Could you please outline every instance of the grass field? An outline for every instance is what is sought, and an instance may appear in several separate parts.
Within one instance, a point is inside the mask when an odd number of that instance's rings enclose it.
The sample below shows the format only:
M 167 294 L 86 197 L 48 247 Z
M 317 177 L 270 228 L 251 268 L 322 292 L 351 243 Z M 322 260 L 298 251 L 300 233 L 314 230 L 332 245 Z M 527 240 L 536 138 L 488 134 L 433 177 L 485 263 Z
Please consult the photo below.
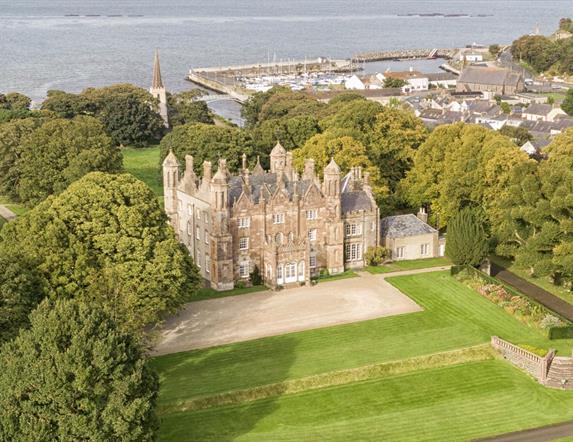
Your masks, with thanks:
M 424 274 L 393 277 L 388 280 L 424 308 L 423 312 L 403 315 L 239 343 L 209 349 L 180 353 L 156 358 L 151 362 L 159 371 L 161 383 L 159 406 L 167 406 L 189 398 L 246 388 L 332 371 L 446 351 L 488 342 L 493 334 L 513 342 L 543 348 L 555 347 L 562 354 L 569 354 L 573 341 L 569 340 L 550 341 L 535 330 L 527 327 L 501 309 L 451 277 L 447 271 Z
M 387 273 L 399 271 L 410 270 L 442 266 L 451 265 L 451 261 L 446 257 L 439 257 L 437 258 L 433 258 L 413 260 L 395 261 L 391 263 L 379 266 L 369 266 L 365 270 L 373 274 Z
M 573 292 L 563 287 L 555 285 L 547 278 L 535 278 L 530 276 L 527 270 L 518 267 L 510 260 L 500 257 L 494 256 L 496 257 L 491 257 L 492 262 L 502 266 L 524 279 L 534 284 L 572 304 L 573 304 Z
M 160 177 L 159 161 L 160 157 L 159 145 L 145 148 L 126 148 L 122 150 L 124 166 L 125 170 L 146 183 L 154 192 L 159 197 L 163 197 L 163 192 L 162 183 Z
M 190 299 L 191 302 L 209 299 L 240 295 L 245 294 L 268 290 L 265 286 L 260 285 L 251 287 L 237 288 L 231 290 L 223 291 L 218 291 L 214 289 L 210 288 L 203 288 L 199 290 L 197 295 Z
M 320 390 L 262 400 L 242 405 L 221 407 L 191 412 L 181 412 L 162 417 L 160 441 L 251 440 L 269 441 L 318 440 L 338 441 L 359 440 L 415 441 L 448 441 L 465 440 L 555 423 L 573 418 L 573 393 L 546 389 L 504 361 L 492 360 L 436 369 L 424 370 L 394 377 L 349 384 Z
M 28 211 L 31 209 L 27 207 L 22 204 L 16 203 L 10 200 L 8 197 L 0 195 L 0 204 L 4 205 L 5 206 L 17 215 L 22 215 Z

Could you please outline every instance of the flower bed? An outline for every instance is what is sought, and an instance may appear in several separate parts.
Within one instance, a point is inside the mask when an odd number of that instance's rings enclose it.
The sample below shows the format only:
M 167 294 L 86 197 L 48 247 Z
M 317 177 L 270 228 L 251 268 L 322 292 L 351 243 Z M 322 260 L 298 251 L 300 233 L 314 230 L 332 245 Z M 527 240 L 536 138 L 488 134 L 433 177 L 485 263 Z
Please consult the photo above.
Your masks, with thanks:
M 470 287 L 489 300 L 502 308 L 517 319 L 531 327 L 541 330 L 551 338 L 551 334 L 552 330 L 567 327 L 569 324 L 552 314 L 546 309 L 522 296 L 517 295 L 511 292 L 501 284 L 496 284 L 485 280 L 487 279 L 471 273 L 466 269 L 456 275 L 456 278 Z

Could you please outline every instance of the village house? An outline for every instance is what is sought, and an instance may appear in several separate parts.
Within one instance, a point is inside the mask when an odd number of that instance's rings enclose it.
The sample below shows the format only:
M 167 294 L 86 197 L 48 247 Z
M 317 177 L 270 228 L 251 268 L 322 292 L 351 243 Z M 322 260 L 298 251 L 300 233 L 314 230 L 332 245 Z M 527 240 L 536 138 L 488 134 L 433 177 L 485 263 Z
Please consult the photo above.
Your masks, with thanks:
M 522 114 L 522 118 L 531 121 L 541 121 L 554 122 L 560 116 L 568 116 L 562 109 L 558 107 L 554 107 L 549 104 L 532 104 L 523 110 Z
M 480 67 L 470 66 L 462 71 L 461 75 L 457 82 L 456 91 L 461 92 L 486 92 L 496 95 L 513 95 L 524 90 L 524 82 L 522 74 L 508 69 L 487 67 Z
M 382 83 L 388 78 L 396 79 L 405 81 L 408 85 L 403 87 L 405 93 L 420 91 L 425 91 L 429 89 L 429 80 L 427 75 L 422 73 L 418 71 L 413 70 L 411 67 L 409 71 L 401 72 L 395 72 L 387 71 L 383 73 L 378 73 L 376 76 Z

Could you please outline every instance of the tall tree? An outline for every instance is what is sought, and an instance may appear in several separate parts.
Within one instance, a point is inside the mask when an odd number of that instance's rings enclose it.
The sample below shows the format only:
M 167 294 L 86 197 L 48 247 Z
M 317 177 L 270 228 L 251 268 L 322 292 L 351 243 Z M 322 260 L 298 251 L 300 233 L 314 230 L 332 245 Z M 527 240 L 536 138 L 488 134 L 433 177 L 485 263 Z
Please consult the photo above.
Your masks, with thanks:
M 445 252 L 455 265 L 465 265 L 478 266 L 487 256 L 489 250 L 488 239 L 484 225 L 484 214 L 475 208 L 466 207 L 461 210 L 451 218 L 448 224 L 446 248 Z
M 122 155 L 118 148 L 112 145 L 101 124 L 94 117 L 80 116 L 72 120 L 56 119 L 47 122 L 22 139 L 22 143 L 17 147 L 18 155 L 18 160 L 14 166 L 16 170 L 13 174 L 17 175 L 16 189 L 19 199 L 32 205 L 37 203 L 51 194 L 61 192 L 72 182 L 89 172 L 94 171 L 116 172 L 122 169 Z
M 573 116 L 573 88 L 570 88 L 567 92 L 566 96 L 562 103 L 561 107 L 563 111 L 565 111 L 568 115 Z
M 60 300 L 53 303 L 45 302 L 31 314 L 31 328 L 21 332 L 18 337 L 0 349 L 0 432 L 3 440 L 17 441 L 80 440 L 105 441 L 154 441 L 158 426 L 154 411 L 158 388 L 157 376 L 147 365 L 146 358 L 133 337 L 122 331 L 108 313 L 99 308 L 68 300 Z
M 198 89 L 188 91 L 184 91 L 176 94 L 168 94 L 167 98 L 168 102 L 169 120 L 171 126 L 177 126 L 192 123 L 197 123 L 214 124 L 213 116 L 206 103 L 200 99 L 202 92 Z
M 34 259 L 26 256 L 18 251 L 11 251 L 0 249 L 0 285 L 0 344 L 16 336 L 21 328 L 27 327 L 29 321 L 28 316 L 30 312 L 36 308 L 43 296 L 40 279 L 35 267 L 36 263 Z
M 182 163 L 186 154 L 194 155 L 196 172 L 200 174 L 203 161 L 210 161 L 215 165 L 219 158 L 227 158 L 227 164 L 231 170 L 239 170 L 242 154 L 245 153 L 252 162 L 256 161 L 257 152 L 254 150 L 250 134 L 237 128 L 232 128 L 196 123 L 176 127 L 173 131 L 163 138 L 160 144 L 161 150 L 161 162 L 171 149 Z
M 492 225 L 496 225 L 502 213 L 498 206 L 499 202 L 508 191 L 508 185 L 512 169 L 521 164 L 533 161 L 510 140 L 501 134 L 476 125 L 457 124 L 437 127 L 418 150 L 414 160 L 414 165 L 401 185 L 411 205 L 418 207 L 425 204 L 430 204 L 433 220 L 441 227 L 445 227 L 451 217 L 467 204 L 483 207 Z
M 6 225 L 0 231 L 0 250 L 21 253 L 33 260 L 42 284 L 43 295 L 52 298 L 75 298 L 104 305 L 110 305 L 125 328 L 138 333 L 146 325 L 157 323 L 166 313 L 173 313 L 194 294 L 199 282 L 197 271 L 185 247 L 179 243 L 157 198 L 146 185 L 129 174 L 113 175 L 94 171 L 72 184 L 65 191 L 42 202 L 25 215 Z

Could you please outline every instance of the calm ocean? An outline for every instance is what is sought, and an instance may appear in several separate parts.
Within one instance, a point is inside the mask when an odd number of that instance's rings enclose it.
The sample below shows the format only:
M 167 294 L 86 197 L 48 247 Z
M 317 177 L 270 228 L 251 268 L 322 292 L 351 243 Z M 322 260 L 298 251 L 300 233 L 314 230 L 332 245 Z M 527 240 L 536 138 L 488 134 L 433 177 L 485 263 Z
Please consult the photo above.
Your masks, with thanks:
M 542 33 L 553 32 L 560 17 L 573 15 L 573 0 L 313 0 L 17 0 L 0 0 L 0 91 L 21 91 L 40 101 L 48 89 L 79 91 L 86 87 L 127 81 L 146 87 L 150 81 L 153 48 L 160 48 L 165 84 L 171 91 L 190 87 L 183 79 L 188 69 L 194 66 L 212 66 L 265 61 L 269 58 L 298 58 L 324 56 L 344 59 L 360 51 L 403 48 L 462 46 L 473 43 L 510 42 L 518 36 L 533 31 L 537 24 Z M 467 14 L 463 17 L 421 17 L 407 14 Z

